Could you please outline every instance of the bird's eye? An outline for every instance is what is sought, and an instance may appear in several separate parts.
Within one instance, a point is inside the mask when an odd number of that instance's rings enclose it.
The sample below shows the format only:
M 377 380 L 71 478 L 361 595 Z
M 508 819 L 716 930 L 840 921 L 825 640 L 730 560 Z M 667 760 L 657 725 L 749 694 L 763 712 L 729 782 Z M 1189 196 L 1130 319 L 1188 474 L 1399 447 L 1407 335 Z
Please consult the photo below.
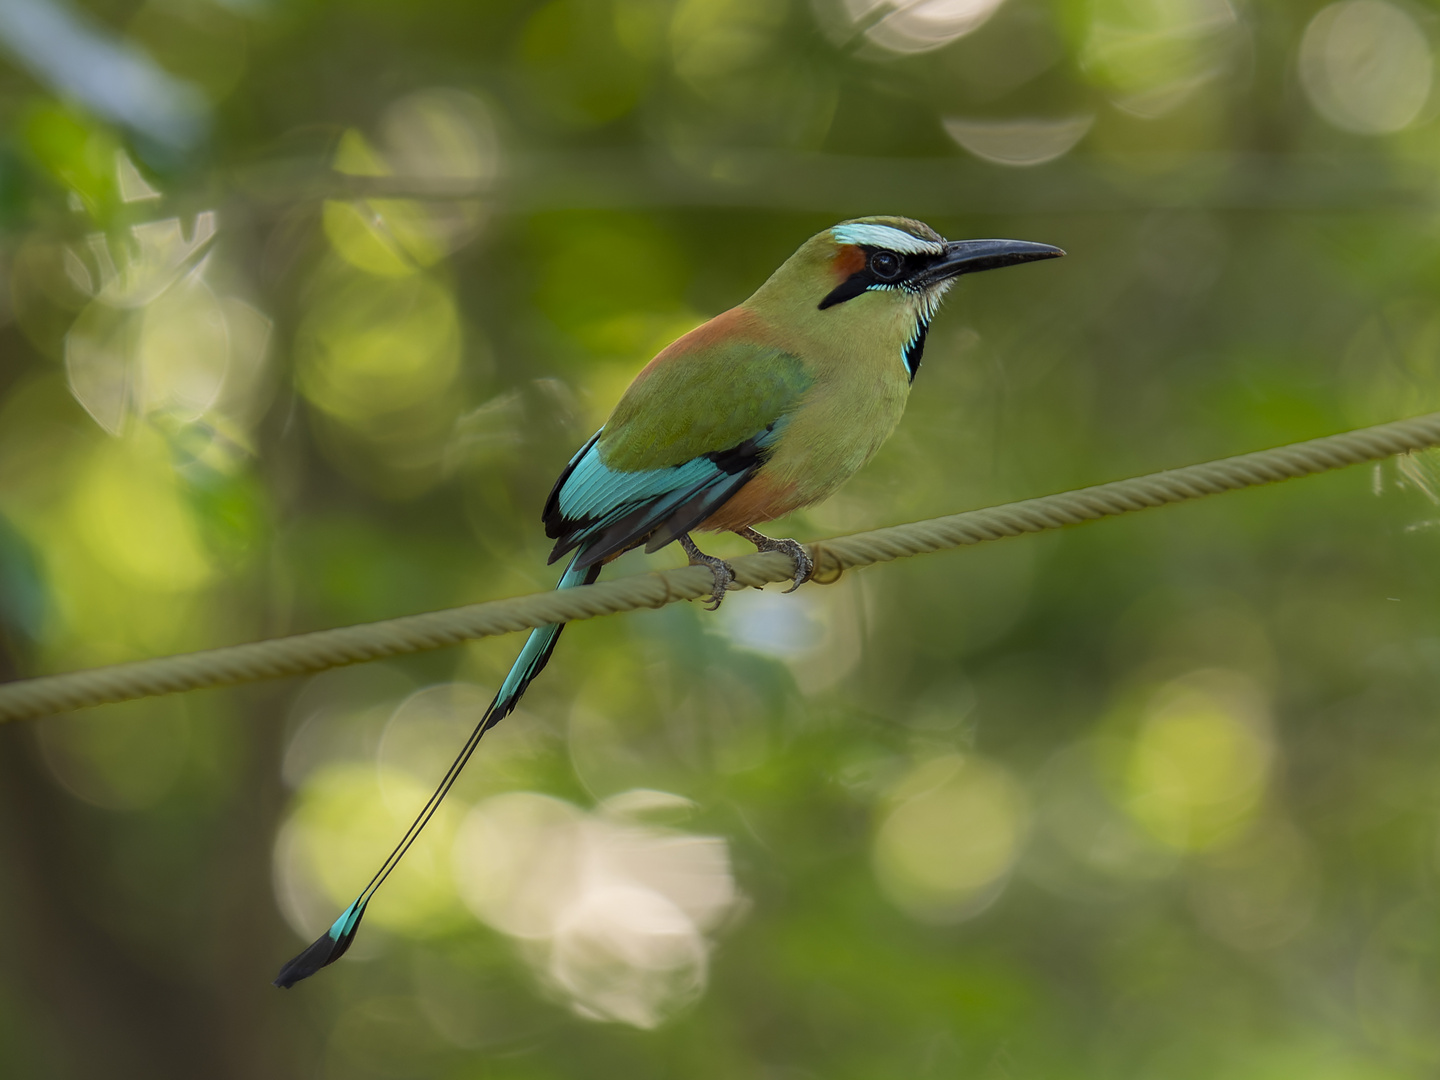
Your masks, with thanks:
M 873 253 L 869 261 L 869 268 L 874 275 L 881 280 L 886 282 L 893 281 L 900 276 L 903 269 L 903 259 L 893 251 L 881 250 Z

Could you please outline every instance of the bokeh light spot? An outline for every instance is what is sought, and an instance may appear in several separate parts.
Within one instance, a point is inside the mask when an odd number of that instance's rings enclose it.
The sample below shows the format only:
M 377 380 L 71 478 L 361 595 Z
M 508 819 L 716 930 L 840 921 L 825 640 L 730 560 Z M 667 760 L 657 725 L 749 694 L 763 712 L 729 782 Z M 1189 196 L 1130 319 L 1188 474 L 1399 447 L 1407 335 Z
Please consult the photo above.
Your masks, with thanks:
M 491 698 L 491 693 L 471 683 L 449 682 L 425 687 L 407 696 L 394 710 L 384 728 L 375 754 L 382 779 L 389 776 L 440 777 L 446 773 L 457 747 L 463 745 Z M 523 736 L 500 737 L 500 731 L 487 734 L 485 754 L 482 761 L 471 762 L 460 783 L 473 785 L 481 773 L 492 774 L 514 756 L 515 745 Z M 387 790 L 386 797 L 394 808 L 409 798 L 407 784 L 398 794 L 401 803 L 396 803 Z
M 849 577 L 828 588 L 787 595 L 777 589 L 734 597 L 739 602 L 722 606 L 714 621 L 720 632 L 736 647 L 785 661 L 802 692 L 812 695 L 835 685 L 855 667 L 863 653 L 865 600 L 864 587 L 859 578 Z
M 1193 97 L 1203 87 L 1218 80 L 1233 64 L 1243 36 L 1238 16 L 1228 0 L 1099 0 L 1092 5 L 1093 21 L 1079 57 L 1084 70 L 1109 91 L 1117 108 L 1149 120 L 1168 114 Z
M 275 847 L 276 887 L 283 911 L 299 935 L 310 937 L 325 928 L 366 883 L 432 793 L 430 781 L 359 762 L 341 762 L 318 768 L 306 778 L 294 810 L 279 834 Z M 460 913 L 446 855 L 454 836 L 460 809 L 446 802 L 439 809 L 385 887 L 385 903 L 376 905 L 366 916 L 366 923 L 421 937 L 444 933 L 455 926 Z
M 1060 119 L 1043 119 L 1021 118 L 1006 120 L 972 120 L 952 117 L 944 121 L 945 130 L 960 146 L 981 159 L 996 164 L 1021 167 L 1038 165 L 1059 158 L 1073 149 L 1088 132 L 1094 121 L 1093 114 Z
M 1109 759 L 1122 755 L 1125 748 L 1105 740 L 1086 740 L 1058 751 L 1041 769 L 1034 780 L 1034 836 L 1024 863 L 1028 876 L 1061 896 L 1101 902 L 1120 898 L 1146 882 L 1163 879 L 1174 873 L 1181 862 L 1178 852 L 1154 838 L 1130 816 L 1107 785 L 1103 765 Z
M 310 311 L 297 334 L 296 377 L 302 394 L 325 413 L 359 429 L 382 433 L 397 422 L 397 414 L 420 405 L 439 403 L 458 375 L 461 351 L 460 319 L 449 291 L 425 274 L 398 279 L 352 277 L 333 289 Z
M 1179 849 L 1200 850 L 1216 846 L 1231 837 L 1250 819 L 1262 800 L 1273 753 L 1260 694 L 1246 678 L 1233 672 L 1200 672 L 1169 684 L 1151 699 L 1132 750 L 1128 768 L 1128 808 L 1137 821 L 1164 843 Z
M 552 934 L 571 891 L 578 861 L 578 826 L 583 817 L 581 810 L 562 800 L 526 792 L 498 795 L 478 805 L 467 818 L 457 840 L 456 871 L 463 899 L 479 918 L 502 932 L 517 938 L 543 938 Z
M 443 252 L 427 232 L 424 208 L 410 200 L 372 199 L 348 201 L 326 200 L 323 209 L 323 230 L 338 255 L 356 267 L 382 277 L 403 277 L 435 262 Z M 357 130 L 345 131 L 337 148 L 333 166 L 337 172 L 358 176 L 389 176 L 394 170 Z
M 455 841 L 454 868 L 463 898 L 477 916 L 500 931 L 528 943 L 525 954 L 540 973 L 582 1016 L 650 1029 L 699 996 L 707 981 L 709 943 L 706 936 L 734 907 L 737 897 L 725 841 L 639 823 L 631 814 L 675 805 L 676 796 L 649 791 L 621 793 L 590 815 L 559 799 L 525 791 L 490 798 L 473 808 Z
M 99 444 L 79 474 L 68 506 L 70 523 L 97 562 L 131 584 L 162 592 L 188 591 L 209 581 L 214 569 L 197 532 L 196 523 L 182 497 L 163 442 L 155 432 L 142 428 L 128 439 Z
M 1001 5 L 1004 0 L 837 0 L 821 9 L 821 16 L 829 22 L 845 24 L 848 31 L 862 26 L 865 39 L 886 52 L 898 54 L 917 54 L 939 49 L 978 29 L 985 24 Z
M 1028 813 L 1024 792 L 1007 771 L 998 765 L 973 756 L 945 755 L 919 765 L 890 792 L 888 809 L 874 837 L 872 860 L 879 882 L 889 898 L 906 913 L 924 922 L 943 923 L 958 922 L 977 913 L 998 895 L 1019 852 L 1026 830 Z
M 96 301 L 87 306 L 75 320 L 65 338 L 65 372 L 71 392 L 100 427 L 111 434 L 119 435 L 127 422 L 135 375 L 130 355 L 135 328 L 127 312 Z
M 130 157 L 122 150 L 117 150 L 115 157 L 116 161 L 116 176 L 118 193 L 122 202 L 129 203 L 159 199 L 162 195 L 142 175 Z
M 787 5 L 781 0 L 682 0 L 676 7 L 670 30 L 674 67 L 679 78 L 702 93 L 712 90 L 735 72 L 750 66 L 767 51 L 777 30 L 785 22 Z
M 217 408 L 228 409 L 235 420 L 255 419 L 272 324 L 267 317 L 237 297 L 219 295 L 207 281 L 215 255 L 207 249 L 218 228 L 213 212 L 198 214 L 187 237 L 178 218 L 136 224 L 129 230 L 129 243 L 111 242 L 102 234 L 92 234 L 86 245 L 65 247 L 62 265 L 77 293 L 93 296 L 69 327 L 64 340 L 65 373 L 72 395 L 104 430 L 116 436 L 124 432 L 132 418 L 163 414 L 170 423 L 191 423 Z M 125 169 L 135 170 L 122 155 L 120 161 L 121 186 L 144 183 L 137 174 L 127 183 Z M 140 201 L 150 197 L 142 192 L 128 196 Z
M 197 272 L 184 278 L 144 309 L 137 346 L 138 373 L 141 380 L 139 391 L 145 413 L 162 408 L 177 419 L 192 420 L 204 414 L 219 396 L 226 377 L 230 348 L 227 314 L 221 301 Z
M 109 245 L 99 233 L 90 237 L 90 251 L 97 262 L 103 290 L 99 297 L 111 306 L 140 308 L 153 301 L 182 275 L 195 266 L 219 231 L 218 217 L 212 210 L 196 214 L 187 238 L 181 219 L 171 218 L 137 224 L 130 229 L 131 245 Z
M 1301 83 L 1313 106 L 1327 122 L 1343 130 L 1370 135 L 1387 134 L 1402 130 L 1414 122 L 1430 96 L 1433 74 L 1432 50 L 1424 32 L 1409 12 L 1387 0 L 1345 0 L 1320 10 L 1307 27 L 1300 45 L 1299 68 Z
M 553 935 L 549 971 L 555 982 L 571 996 L 577 1012 L 596 1019 L 620 1021 L 641 1028 L 653 1028 L 674 1008 L 696 999 L 706 981 L 708 959 L 707 944 L 685 912 L 659 891 L 621 885 L 589 890 L 567 908 Z
M 381 277 L 403 277 L 432 265 L 473 237 L 484 217 L 481 196 L 501 170 L 501 152 L 497 128 L 489 107 L 476 96 L 444 87 L 415 91 L 389 104 L 379 123 L 381 146 L 373 147 L 359 131 L 347 129 L 337 145 L 333 165 L 335 171 L 353 176 L 394 177 L 444 197 L 428 200 L 385 198 L 327 201 L 322 212 L 325 233 L 335 251 L 351 265 Z M 459 197 L 474 192 L 476 199 Z

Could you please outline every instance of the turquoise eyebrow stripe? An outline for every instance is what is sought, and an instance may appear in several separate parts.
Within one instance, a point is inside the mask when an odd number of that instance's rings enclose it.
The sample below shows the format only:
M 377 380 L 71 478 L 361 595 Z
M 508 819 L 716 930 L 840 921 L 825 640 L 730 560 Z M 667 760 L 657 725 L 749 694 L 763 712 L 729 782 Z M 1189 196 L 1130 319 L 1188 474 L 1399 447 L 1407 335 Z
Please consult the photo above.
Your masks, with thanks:
M 831 231 L 833 238 L 838 242 L 877 247 L 908 254 L 923 254 L 936 255 L 943 254 L 945 249 L 943 243 L 926 240 L 899 229 L 888 226 L 868 223 L 835 226 Z

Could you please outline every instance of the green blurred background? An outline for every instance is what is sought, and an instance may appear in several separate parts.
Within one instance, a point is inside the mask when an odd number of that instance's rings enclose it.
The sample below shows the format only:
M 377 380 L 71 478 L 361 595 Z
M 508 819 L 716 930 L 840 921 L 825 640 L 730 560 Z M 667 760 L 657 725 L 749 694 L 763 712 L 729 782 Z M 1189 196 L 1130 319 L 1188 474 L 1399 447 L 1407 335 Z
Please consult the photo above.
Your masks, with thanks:
M 951 238 L 1006 236 L 1062 245 L 1069 259 L 964 280 L 936 323 L 903 428 L 840 496 L 771 530 L 806 540 L 1079 486 L 1440 408 L 1440 158 L 1434 5 L 1397 0 L 474 0 L 95 0 L 5 0 L 0 13 L 0 618 L 7 678 L 213 646 L 532 591 L 552 584 L 538 512 L 556 474 L 644 362 L 675 335 L 742 299 L 807 236 L 843 218 L 883 212 L 921 217 Z M 636 1078 L 1117 1077 L 1344 1080 L 1434 1077 L 1440 1069 L 1440 466 L 1424 455 L 1077 529 L 877 567 L 793 594 L 735 593 L 715 616 L 689 604 L 574 626 L 522 709 L 489 737 L 448 805 L 376 902 L 350 958 L 285 994 L 268 981 L 355 894 L 430 790 L 519 647 L 516 637 L 299 680 L 107 707 L 0 730 L 0 1074 L 16 1077 Z M 679 561 L 629 554 L 615 573 Z

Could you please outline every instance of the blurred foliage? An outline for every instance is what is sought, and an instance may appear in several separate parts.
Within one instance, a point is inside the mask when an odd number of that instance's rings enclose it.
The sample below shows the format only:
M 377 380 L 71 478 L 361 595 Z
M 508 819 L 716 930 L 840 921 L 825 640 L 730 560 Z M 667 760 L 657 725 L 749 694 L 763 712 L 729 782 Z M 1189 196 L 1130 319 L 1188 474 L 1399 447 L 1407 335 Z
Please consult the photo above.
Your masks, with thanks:
M 1440 408 L 1438 13 L 1414 0 L 515 0 L 284 4 L 261 0 L 15 0 L 0 7 L 0 417 L 0 639 L 7 678 L 204 647 L 485 599 L 549 586 L 539 512 L 554 477 L 657 348 L 747 294 L 808 235 L 847 216 L 910 213 L 952 237 L 1007 236 L 1061 244 L 1069 259 L 964 282 L 934 326 L 907 420 L 877 460 L 831 501 L 772 530 L 805 539 L 1037 494 Z M 348 903 L 426 797 L 516 651 L 509 639 L 287 683 L 128 704 L 0 730 L 0 1074 L 29 1077 L 1084 1077 L 1382 1080 L 1433 1076 L 1440 1065 L 1440 593 L 1435 576 L 1440 468 L 1432 454 L 1069 531 L 875 568 L 783 598 L 773 591 L 573 626 L 521 711 L 490 734 L 448 804 L 377 901 L 350 959 L 284 995 L 267 986 L 279 964 Z

